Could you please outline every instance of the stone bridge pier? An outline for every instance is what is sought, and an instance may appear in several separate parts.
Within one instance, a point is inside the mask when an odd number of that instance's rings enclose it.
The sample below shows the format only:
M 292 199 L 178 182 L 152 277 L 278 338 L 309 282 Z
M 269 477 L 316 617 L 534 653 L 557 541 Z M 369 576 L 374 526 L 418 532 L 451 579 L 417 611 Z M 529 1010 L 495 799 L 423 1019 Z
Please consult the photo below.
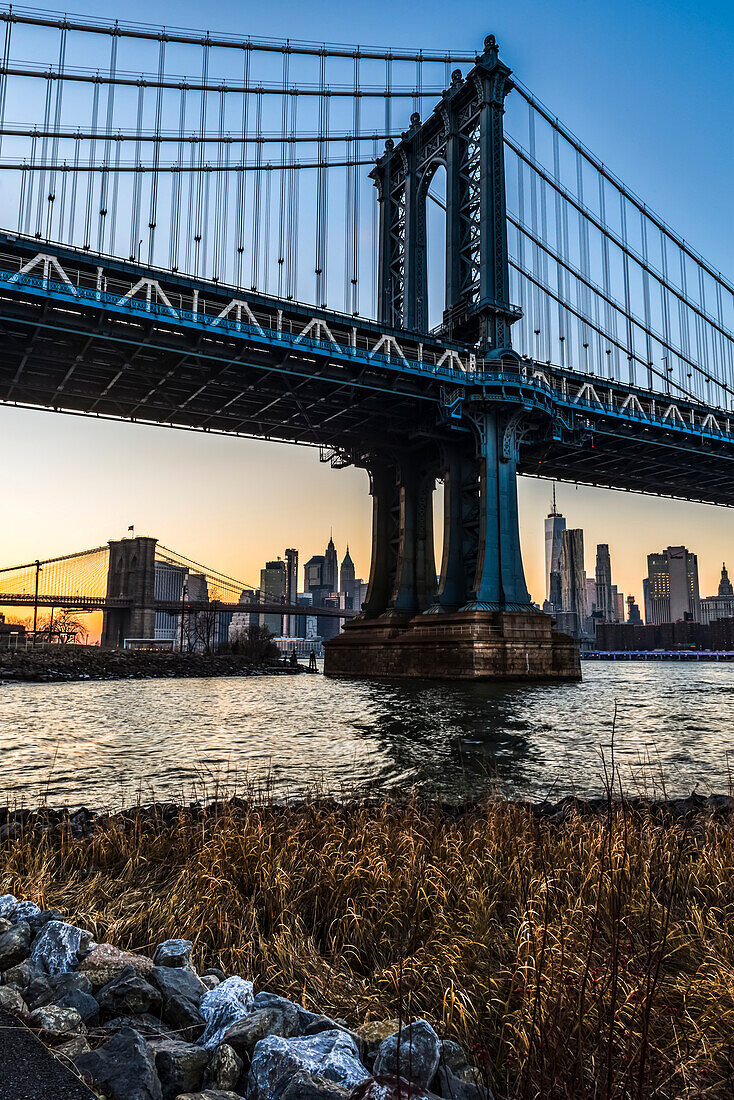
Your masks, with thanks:
M 406 677 L 460 680 L 578 680 L 581 676 L 577 643 L 554 629 L 553 620 L 533 607 L 525 581 L 520 544 L 516 479 L 518 451 L 524 428 L 522 411 L 481 404 L 467 414 L 465 428 L 443 444 L 400 449 L 369 465 L 373 511 L 372 559 L 368 592 L 361 616 L 345 624 L 344 632 L 325 644 L 325 673 L 332 676 Z M 437 476 L 444 478 L 444 535 L 440 577 L 436 576 L 431 499 Z

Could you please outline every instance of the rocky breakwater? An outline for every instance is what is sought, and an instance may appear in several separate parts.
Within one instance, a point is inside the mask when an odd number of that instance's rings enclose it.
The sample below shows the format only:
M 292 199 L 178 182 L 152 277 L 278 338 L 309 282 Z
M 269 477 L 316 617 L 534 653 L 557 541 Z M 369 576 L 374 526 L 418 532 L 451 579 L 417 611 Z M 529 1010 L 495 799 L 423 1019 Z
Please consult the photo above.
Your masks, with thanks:
M 212 654 L 133 651 L 109 651 L 90 646 L 57 646 L 51 648 L 34 650 L 0 651 L 0 682 L 66 682 L 70 681 L 233 676 L 298 673 L 305 670 L 300 666 L 293 667 L 279 663 L 256 665 L 246 658 L 233 654 Z
M 402 1025 L 396 1020 L 358 1024 L 322 1016 L 268 990 L 255 991 L 251 980 L 210 967 L 197 974 L 192 962 L 192 942 L 175 938 L 159 944 L 151 957 L 95 942 L 89 932 L 65 921 L 62 914 L 4 894 L 0 899 L 0 1008 L 12 1013 L 34 1030 L 54 1054 L 72 1068 L 105 1100 L 257 1100 L 492 1100 L 491 1093 L 459 1044 L 441 1039 L 428 1021 L 421 1019 Z

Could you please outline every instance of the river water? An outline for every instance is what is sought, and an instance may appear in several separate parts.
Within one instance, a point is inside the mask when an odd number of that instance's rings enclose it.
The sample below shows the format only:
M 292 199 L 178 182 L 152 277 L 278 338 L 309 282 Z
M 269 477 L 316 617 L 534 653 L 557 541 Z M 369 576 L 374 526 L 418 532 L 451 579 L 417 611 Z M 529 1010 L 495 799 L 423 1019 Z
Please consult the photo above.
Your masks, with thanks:
M 585 663 L 583 683 L 575 685 L 520 685 L 334 681 L 318 676 L 228 678 L 0 685 L 0 796 L 30 804 L 45 796 L 50 803 L 101 807 L 135 799 L 206 794 L 218 783 L 244 788 L 249 784 L 267 785 L 276 795 L 319 789 L 342 793 L 352 790 L 419 789 L 456 800 L 490 790 L 536 798 L 596 793 L 602 789 L 602 754 L 609 763 L 613 724 L 615 760 L 624 789 L 674 795 L 728 791 L 734 693 L 734 664 Z

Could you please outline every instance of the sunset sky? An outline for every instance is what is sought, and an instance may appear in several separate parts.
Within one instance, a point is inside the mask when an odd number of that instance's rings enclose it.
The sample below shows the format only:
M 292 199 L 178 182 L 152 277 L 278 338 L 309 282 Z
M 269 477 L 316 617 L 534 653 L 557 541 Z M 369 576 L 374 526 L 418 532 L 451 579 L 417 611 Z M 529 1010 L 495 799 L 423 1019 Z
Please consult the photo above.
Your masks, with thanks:
M 497 35 L 505 59 L 532 90 L 638 194 L 727 276 L 734 274 L 734 221 L 731 214 L 734 117 L 731 77 L 734 70 L 734 16 L 730 2 L 697 3 L 642 0 L 515 0 L 510 4 L 426 0 L 419 6 L 378 0 L 359 6 L 316 0 L 306 5 L 280 0 L 257 6 L 225 0 L 204 9 L 190 0 L 175 5 L 175 24 L 220 31 L 414 48 L 474 50 L 489 31 Z M 257 582 L 263 560 L 281 555 L 286 545 L 299 547 L 302 561 L 324 549 L 331 529 L 341 558 L 348 540 L 358 575 L 368 576 L 371 510 L 365 474 L 355 470 L 333 471 L 310 449 L 0 407 L 0 454 L 4 469 L 0 549 L 0 566 L 90 547 L 124 535 L 129 525 L 177 550 L 249 582 Z M 587 570 L 592 571 L 596 542 L 610 543 L 614 583 L 641 601 L 646 553 L 681 542 L 698 554 L 702 596 L 715 592 L 722 559 L 734 566 L 734 513 L 724 509 L 561 484 L 557 502 L 569 525 L 585 530 Z M 520 486 L 522 535 L 528 583 L 535 599 L 543 600 L 543 523 L 552 489 L 547 482 L 523 480 Z M 171 5 L 158 0 L 129 0 L 125 3 L 73 1 L 74 12 L 159 23 L 171 22 Z

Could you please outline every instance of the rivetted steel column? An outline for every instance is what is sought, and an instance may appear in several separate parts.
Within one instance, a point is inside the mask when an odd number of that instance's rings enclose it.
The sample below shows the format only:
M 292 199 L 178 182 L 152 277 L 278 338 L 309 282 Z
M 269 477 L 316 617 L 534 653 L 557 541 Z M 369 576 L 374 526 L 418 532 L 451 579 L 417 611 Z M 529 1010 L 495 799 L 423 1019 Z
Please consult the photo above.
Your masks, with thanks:
M 446 444 L 444 448 L 444 528 L 441 573 L 437 599 L 432 611 L 444 611 L 457 610 L 467 602 L 473 578 L 473 569 L 476 558 L 478 519 L 478 474 L 473 435 L 454 444 Z
M 397 470 L 394 464 L 387 463 L 373 466 L 369 471 L 371 494 L 373 498 L 372 553 L 367 595 L 363 607 L 363 615 L 371 619 L 386 611 L 394 587 L 395 565 L 395 550 L 397 534 L 398 497 Z
M 520 542 L 517 494 L 517 472 L 518 444 L 521 427 L 520 413 L 493 409 L 472 412 L 471 418 L 477 435 L 479 466 L 479 527 L 474 588 L 466 608 L 485 610 L 528 610 L 532 605 L 525 581 Z
M 409 616 L 416 615 L 436 602 L 436 577 L 433 534 L 432 495 L 435 485 L 435 469 L 429 466 L 424 453 L 409 453 L 401 457 L 399 467 L 399 496 L 400 504 L 399 537 L 394 585 L 390 603 L 390 613 Z

